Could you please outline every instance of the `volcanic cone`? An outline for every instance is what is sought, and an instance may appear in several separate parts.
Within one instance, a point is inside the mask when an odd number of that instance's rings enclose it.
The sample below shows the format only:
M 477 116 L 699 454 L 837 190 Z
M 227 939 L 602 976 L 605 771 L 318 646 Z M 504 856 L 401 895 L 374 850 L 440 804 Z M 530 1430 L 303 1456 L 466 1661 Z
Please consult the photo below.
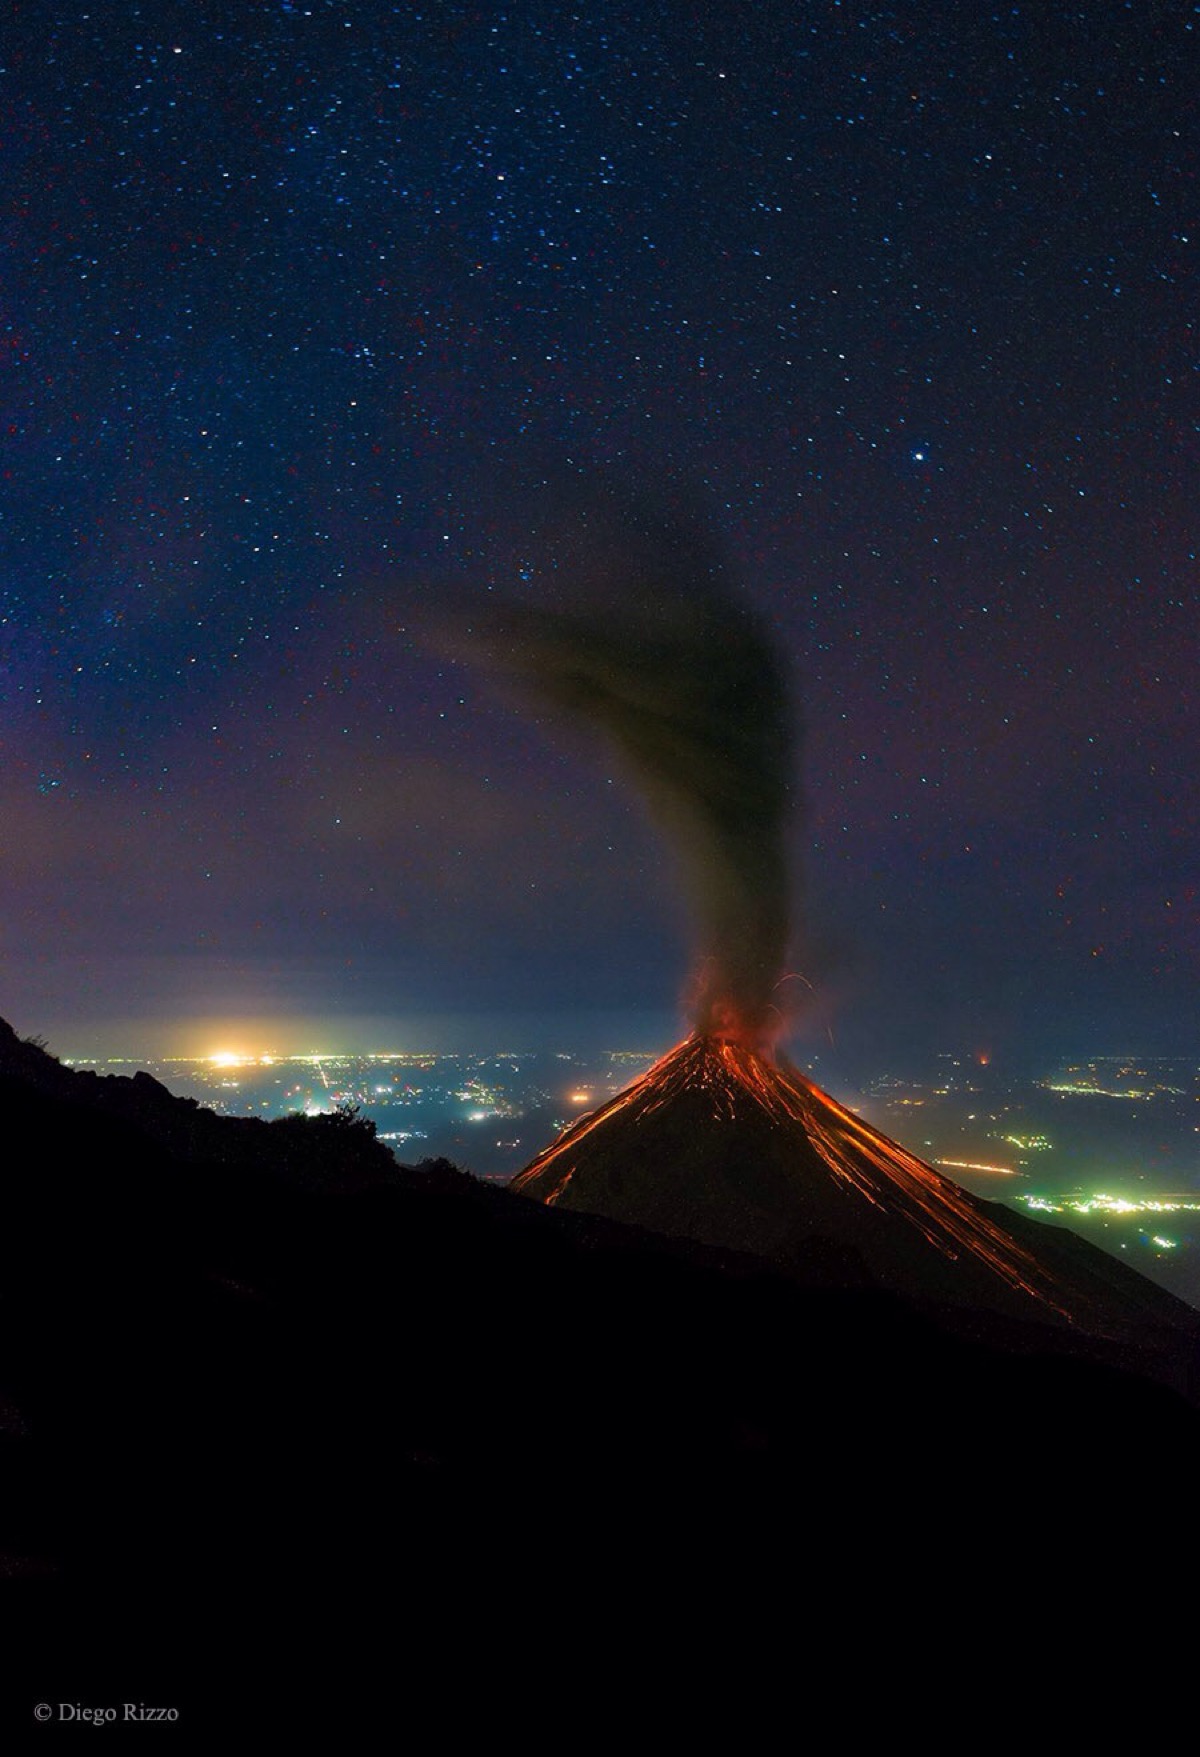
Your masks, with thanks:
M 926 1304 L 997 1311 L 1017 1318 L 1078 1326 L 1093 1334 L 1129 1338 L 1155 1325 L 1195 1328 L 1195 1314 L 1156 1286 L 1067 1231 L 1032 1221 L 975 1197 L 850 1112 L 786 1062 L 775 1063 L 741 1042 L 696 1033 L 662 1058 L 645 1075 L 606 1105 L 579 1120 L 513 1180 L 512 1188 L 537 1201 L 607 1216 L 665 1233 L 750 1252 L 796 1267 L 823 1264 L 826 1277 L 876 1284 Z

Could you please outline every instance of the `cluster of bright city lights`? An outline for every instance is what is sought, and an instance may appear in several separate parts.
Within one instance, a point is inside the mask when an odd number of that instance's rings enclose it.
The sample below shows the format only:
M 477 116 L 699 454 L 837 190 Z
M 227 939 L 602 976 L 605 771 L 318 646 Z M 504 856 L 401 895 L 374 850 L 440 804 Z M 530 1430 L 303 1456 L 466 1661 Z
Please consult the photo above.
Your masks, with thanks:
M 1057 1200 L 1037 1195 L 1020 1195 L 1016 1199 L 1032 1211 L 1048 1213 L 1072 1213 L 1084 1216 L 1107 1215 L 1121 1219 L 1144 1214 L 1169 1214 L 1186 1211 L 1200 1212 L 1200 1201 L 1177 1198 L 1156 1198 L 1132 1199 L 1097 1193 L 1091 1196 L 1063 1197 Z M 1152 1234 L 1147 1236 L 1149 1243 L 1161 1250 L 1176 1250 L 1180 1241 L 1160 1234 Z
M 1156 1058 L 1148 1064 L 1129 1057 L 1097 1057 L 1085 1063 L 1076 1063 L 1064 1067 L 1057 1076 L 1043 1082 L 1045 1089 L 1056 1093 L 1140 1101 L 1151 1100 L 1157 1095 L 1181 1096 L 1186 1089 L 1174 1082 L 1181 1064 L 1175 1059 Z
M 1089 1197 L 1064 1197 L 1058 1200 L 1036 1195 L 1021 1195 L 1015 1198 L 1036 1211 L 1060 1213 L 1068 1211 L 1083 1214 L 1104 1213 L 1126 1216 L 1142 1213 L 1172 1213 L 1180 1211 L 1200 1211 L 1200 1201 L 1187 1200 L 1180 1198 L 1150 1198 L 1135 1200 L 1098 1193 Z

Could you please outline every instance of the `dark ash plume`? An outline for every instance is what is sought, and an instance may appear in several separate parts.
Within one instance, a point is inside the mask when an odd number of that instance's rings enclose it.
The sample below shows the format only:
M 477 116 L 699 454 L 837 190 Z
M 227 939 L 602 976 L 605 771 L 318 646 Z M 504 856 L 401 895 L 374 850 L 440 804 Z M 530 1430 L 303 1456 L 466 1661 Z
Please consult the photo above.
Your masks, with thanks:
M 626 510 L 616 517 L 607 509 L 578 521 L 569 538 L 550 545 L 549 565 L 559 580 L 570 579 L 571 601 L 558 607 L 516 602 L 474 618 L 468 644 L 553 707 L 600 730 L 621 757 L 681 859 L 696 930 L 696 1028 L 764 1045 L 778 1033 L 775 987 L 782 972 L 789 927 L 789 890 L 785 834 L 793 765 L 792 721 L 784 673 L 765 630 L 733 591 L 722 556 L 697 523 L 673 524 Z

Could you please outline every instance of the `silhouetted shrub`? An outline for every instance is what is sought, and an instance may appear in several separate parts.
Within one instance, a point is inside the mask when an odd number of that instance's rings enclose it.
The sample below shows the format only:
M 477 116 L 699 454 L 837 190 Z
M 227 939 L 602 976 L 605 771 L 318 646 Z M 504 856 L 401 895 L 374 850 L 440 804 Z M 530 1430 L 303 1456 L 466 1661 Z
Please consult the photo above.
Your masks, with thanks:
M 479 1181 L 471 1172 L 460 1167 L 445 1157 L 438 1156 L 423 1159 L 413 1168 L 421 1177 L 427 1189 L 444 1192 L 459 1192 L 468 1188 L 478 1187 Z
M 293 1111 L 275 1121 L 273 1126 L 314 1132 L 324 1135 L 334 1134 L 344 1137 L 354 1135 L 363 1140 L 376 1138 L 377 1132 L 375 1121 L 363 1114 L 360 1106 L 349 1101 L 340 1101 L 333 1110 L 326 1112 Z

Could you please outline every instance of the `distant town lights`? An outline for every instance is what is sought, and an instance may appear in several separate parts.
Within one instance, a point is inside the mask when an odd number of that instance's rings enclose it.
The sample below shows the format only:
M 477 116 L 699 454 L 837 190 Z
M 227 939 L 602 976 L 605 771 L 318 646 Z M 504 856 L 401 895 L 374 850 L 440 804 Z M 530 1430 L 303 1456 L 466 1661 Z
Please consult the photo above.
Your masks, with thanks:
M 1071 1212 L 1085 1215 L 1097 1213 L 1125 1216 L 1141 1213 L 1173 1213 L 1183 1211 L 1200 1211 L 1200 1201 L 1179 1197 L 1130 1199 L 1097 1193 L 1091 1196 L 1064 1197 L 1057 1200 L 1039 1195 L 1020 1195 L 1014 1198 L 1035 1211 L 1058 1213 Z

